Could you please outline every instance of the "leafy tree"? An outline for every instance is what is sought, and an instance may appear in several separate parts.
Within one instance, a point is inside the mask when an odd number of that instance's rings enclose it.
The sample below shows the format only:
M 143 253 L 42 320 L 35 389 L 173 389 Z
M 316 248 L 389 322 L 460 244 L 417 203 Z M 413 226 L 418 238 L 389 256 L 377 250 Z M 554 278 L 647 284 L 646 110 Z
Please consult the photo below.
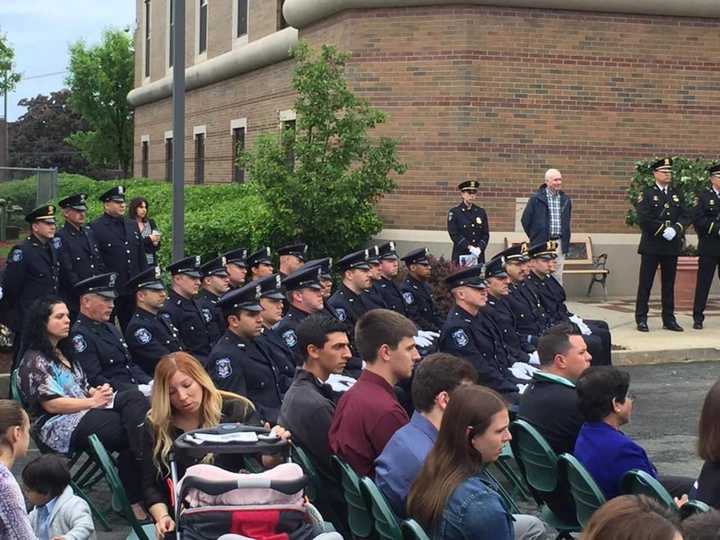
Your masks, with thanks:
M 69 143 L 80 150 L 85 158 L 93 165 L 106 168 L 117 167 L 122 168 L 125 177 L 129 175 L 132 159 L 133 116 L 126 99 L 127 94 L 133 88 L 134 70 L 134 54 L 132 40 L 127 31 L 108 30 L 103 33 L 102 43 L 89 47 L 81 40 L 70 46 L 70 59 L 69 74 L 66 81 L 70 90 L 69 103 L 71 108 L 87 122 L 89 129 L 72 133 L 68 138 Z
M 297 115 L 295 129 L 285 129 L 279 134 L 262 134 L 251 149 L 239 157 L 249 174 L 251 184 L 273 210 L 271 214 L 269 245 L 279 245 L 295 239 L 301 239 L 308 243 L 314 255 L 342 255 L 367 243 L 371 235 L 380 231 L 382 224 L 373 207 L 381 196 L 396 187 L 389 173 L 403 174 L 407 168 L 397 159 L 396 141 L 383 137 L 371 138 L 367 132 L 385 121 L 386 115 L 353 94 L 348 88 L 344 73 L 349 56 L 323 44 L 318 56 L 303 42 L 292 51 L 297 62 L 292 84 L 298 94 L 294 108 Z
M 19 105 L 28 109 L 16 122 L 10 124 L 9 153 L 9 165 L 16 167 L 39 167 L 46 168 L 57 167 L 60 172 L 87 174 L 89 170 L 89 164 L 79 151 L 68 144 L 65 139 L 75 132 L 87 130 L 87 125 L 78 113 L 72 112 L 67 103 L 70 92 L 66 89 L 51 93 L 50 96 L 42 95 L 20 100 Z
M 8 93 L 14 90 L 14 89 L 21 78 L 20 74 L 14 72 L 14 68 L 13 63 L 15 55 L 14 50 L 7 41 L 6 36 L 0 34 L 0 94 Z

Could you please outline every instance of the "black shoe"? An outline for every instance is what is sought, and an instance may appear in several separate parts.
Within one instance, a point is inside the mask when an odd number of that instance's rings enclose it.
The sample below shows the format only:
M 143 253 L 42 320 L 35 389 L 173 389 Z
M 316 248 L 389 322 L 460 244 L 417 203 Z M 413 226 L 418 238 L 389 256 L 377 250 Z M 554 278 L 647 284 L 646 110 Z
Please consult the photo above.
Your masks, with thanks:
M 698 330 L 702 330 L 703 328 L 703 322 L 697 321 L 695 321 L 693 325 L 693 329 Z
M 649 328 L 647 322 L 645 321 L 641 321 L 637 323 L 637 330 L 641 332 L 649 332 Z
M 663 324 L 663 328 L 667 330 L 679 332 L 683 332 L 685 330 L 675 321 L 670 321 L 668 322 Z

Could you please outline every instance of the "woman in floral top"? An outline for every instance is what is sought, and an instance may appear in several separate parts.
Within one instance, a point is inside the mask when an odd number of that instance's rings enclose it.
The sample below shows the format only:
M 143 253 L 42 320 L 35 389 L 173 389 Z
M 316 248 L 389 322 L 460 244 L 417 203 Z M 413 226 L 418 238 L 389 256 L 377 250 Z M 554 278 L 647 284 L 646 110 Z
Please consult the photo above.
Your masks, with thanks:
M 89 436 L 95 433 L 109 451 L 119 451 L 118 472 L 137 517 L 143 520 L 146 516 L 139 503 L 141 499 L 140 478 L 136 473 L 140 451 L 140 433 L 137 426 L 141 424 L 149 407 L 147 399 L 137 390 L 128 390 L 115 393 L 109 385 L 90 387 L 81 366 L 72 360 L 72 349 L 67 342 L 70 327 L 69 312 L 64 302 L 57 298 L 44 298 L 36 301 L 28 312 L 23 336 L 27 347 L 19 366 L 19 379 L 21 392 L 29 410 L 33 423 L 32 428 L 38 442 L 53 451 L 66 454 L 77 449 L 89 450 Z

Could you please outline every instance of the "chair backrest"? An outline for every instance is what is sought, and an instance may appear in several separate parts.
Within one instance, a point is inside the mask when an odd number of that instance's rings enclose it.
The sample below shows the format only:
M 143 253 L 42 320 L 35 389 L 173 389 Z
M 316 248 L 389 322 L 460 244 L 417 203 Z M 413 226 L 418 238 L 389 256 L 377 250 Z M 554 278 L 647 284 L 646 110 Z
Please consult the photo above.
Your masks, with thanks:
M 316 502 L 318 494 L 322 488 L 322 480 L 314 463 L 308 454 L 301 448 L 293 443 L 290 450 L 292 460 L 301 466 L 305 474 L 309 478 L 309 482 L 305 489 L 305 494 L 311 502 Z
M 405 540 L 430 540 L 429 536 L 424 530 L 419 523 L 412 519 L 409 519 L 402 522 L 401 527 L 402 532 L 403 531 Z
M 12 399 L 16 401 L 20 404 L 25 408 L 26 408 L 22 394 L 20 389 L 19 376 L 19 370 L 15 369 L 12 373 L 10 379 L 10 394 Z
M 333 455 L 332 460 L 339 469 L 344 498 L 347 505 L 348 515 L 348 523 L 353 535 L 363 538 L 369 537 L 373 530 L 373 522 L 369 505 L 360 489 L 360 479 L 353 469 L 338 456 Z
M 596 510 L 606 502 L 603 493 L 589 473 L 581 463 L 572 455 L 565 453 L 559 457 L 560 473 L 566 475 L 570 489 L 576 508 L 576 515 L 579 523 L 582 527 L 586 526 L 592 515 Z
M 554 491 L 558 482 L 558 457 L 544 438 L 534 427 L 527 422 L 519 419 L 513 422 L 510 427 L 512 438 L 511 443 L 515 458 L 522 464 L 528 484 L 534 489 L 542 493 L 550 493 Z
M 402 540 L 403 536 L 397 518 L 392 511 L 384 497 L 371 478 L 363 477 L 360 481 L 361 492 L 365 497 L 369 501 L 374 522 L 375 530 L 380 540 Z
M 698 500 L 691 499 L 685 504 L 680 508 L 680 513 L 681 521 L 695 514 L 708 512 L 712 510 L 710 506 L 703 502 Z
M 132 529 L 140 540 L 150 540 L 144 531 L 142 526 L 135 517 L 125 491 L 111 457 L 101 442 L 95 434 L 91 434 L 89 438 L 91 449 L 95 456 L 100 466 L 111 489 L 113 501 L 120 505 L 118 509 L 123 516 L 130 525 Z
M 620 482 L 620 489 L 624 494 L 645 495 L 654 499 L 669 509 L 675 511 L 679 510 L 670 494 L 656 479 L 646 472 L 638 469 L 633 469 L 624 474 Z

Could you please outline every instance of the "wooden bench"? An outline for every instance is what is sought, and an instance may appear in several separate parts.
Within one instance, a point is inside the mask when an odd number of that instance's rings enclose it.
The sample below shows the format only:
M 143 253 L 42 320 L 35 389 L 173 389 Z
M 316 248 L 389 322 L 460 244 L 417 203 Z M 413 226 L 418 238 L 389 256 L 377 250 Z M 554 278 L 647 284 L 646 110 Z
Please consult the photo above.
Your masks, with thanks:
M 569 251 L 564 261 L 563 274 L 572 274 L 587 275 L 591 277 L 587 292 L 587 296 L 591 295 L 593 284 L 598 283 L 602 286 L 604 294 L 604 298 L 607 299 L 607 280 L 610 270 L 606 268 L 608 255 L 604 253 L 597 256 L 593 255 L 592 241 L 590 235 L 581 233 L 579 234 L 572 234 Z M 523 233 L 509 233 L 505 238 L 505 248 L 527 241 L 527 236 Z

